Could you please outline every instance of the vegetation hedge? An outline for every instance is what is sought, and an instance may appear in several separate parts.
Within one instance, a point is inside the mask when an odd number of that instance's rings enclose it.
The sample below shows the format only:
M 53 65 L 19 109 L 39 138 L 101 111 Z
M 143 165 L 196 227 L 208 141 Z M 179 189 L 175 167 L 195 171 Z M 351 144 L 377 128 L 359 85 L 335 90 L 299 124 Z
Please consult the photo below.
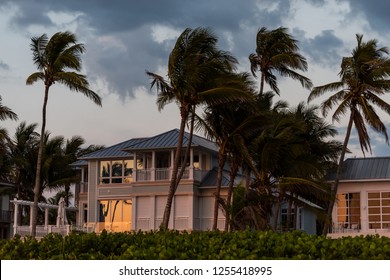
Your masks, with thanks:
M 38 241 L 31 238 L 21 238 L 17 236 L 10 240 L 0 240 L 0 259 L 6 260 L 31 259 L 58 259 L 69 260 L 74 259 L 87 260 L 96 259 L 100 260 L 115 259 L 124 259 L 128 260 L 137 259 L 185 259 L 216 260 L 267 259 L 271 260 L 280 259 L 302 259 L 309 260 L 330 259 L 334 260 L 355 259 L 371 260 L 376 259 L 390 259 L 390 238 L 375 235 L 332 239 L 319 236 L 309 235 L 302 232 L 278 233 L 269 231 L 263 232 L 247 230 L 233 233 L 219 232 L 194 232 L 190 233 L 174 231 L 137 232 L 129 233 L 110 233 L 104 232 L 99 235 L 92 233 L 73 233 L 65 238 L 58 234 L 50 234 Z

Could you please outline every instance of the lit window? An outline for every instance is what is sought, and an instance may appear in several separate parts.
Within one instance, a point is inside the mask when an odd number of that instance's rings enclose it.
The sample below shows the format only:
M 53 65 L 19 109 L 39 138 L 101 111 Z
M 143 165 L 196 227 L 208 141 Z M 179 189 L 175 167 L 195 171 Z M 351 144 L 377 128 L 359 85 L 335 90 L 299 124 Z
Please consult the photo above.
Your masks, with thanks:
M 116 160 L 112 161 L 100 161 L 100 184 L 113 184 L 130 183 L 132 180 L 133 164 L 133 160 Z
M 368 208 L 368 213 L 369 229 L 390 229 L 390 192 L 373 192 L 368 194 L 368 202 L 367 200 Z

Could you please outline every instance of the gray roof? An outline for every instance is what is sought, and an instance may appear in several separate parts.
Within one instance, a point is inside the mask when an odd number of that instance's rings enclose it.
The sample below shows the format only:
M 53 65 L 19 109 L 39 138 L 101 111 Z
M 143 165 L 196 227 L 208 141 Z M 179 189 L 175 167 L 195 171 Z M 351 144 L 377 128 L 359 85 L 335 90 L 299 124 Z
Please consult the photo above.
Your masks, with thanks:
M 78 161 L 72 164 L 74 166 L 78 166 L 85 165 L 85 162 L 81 161 L 80 160 L 96 159 L 111 158 L 124 158 L 129 156 L 132 151 L 141 150 L 152 150 L 166 148 L 174 148 L 177 146 L 177 142 L 179 133 L 179 129 L 174 129 L 152 137 L 144 138 L 136 138 L 128 140 L 106 148 L 96 151 L 80 157 Z M 214 151 L 218 151 L 218 146 L 213 142 L 199 136 L 193 134 L 192 143 L 192 147 L 202 147 L 209 150 Z M 187 146 L 189 138 L 189 133 L 185 132 L 183 142 L 183 146 Z
M 144 150 L 152 150 L 166 148 L 176 148 L 179 134 L 179 129 L 174 129 L 164 133 L 148 138 L 144 141 L 140 141 L 131 145 L 126 148 L 127 151 Z M 218 147 L 215 143 L 197 135 L 193 135 L 191 146 L 194 147 L 202 147 L 212 151 L 218 151 Z M 185 132 L 183 140 L 183 146 L 187 146 L 189 139 L 189 133 Z
M 97 151 L 87 154 L 79 158 L 81 160 L 95 159 L 108 158 L 122 158 L 127 157 L 129 156 L 129 152 L 124 151 L 125 148 L 141 141 L 145 140 L 147 138 L 135 138 L 117 144 Z M 79 165 L 83 163 L 79 161 Z
M 374 157 L 370 158 L 351 158 L 344 161 L 343 166 L 343 170 L 341 180 L 364 180 L 369 179 L 373 180 L 378 179 L 390 179 L 390 157 Z
M 216 185 L 218 172 L 216 167 L 213 168 L 213 169 L 209 171 L 207 175 L 205 176 L 200 185 L 200 187 L 211 187 L 209 186 L 215 187 Z M 222 181 L 221 186 L 226 188 L 229 184 L 230 180 L 230 171 L 229 171 L 225 169 L 222 172 Z M 242 179 L 242 175 L 241 177 L 239 173 L 234 180 L 234 185 L 237 185 Z

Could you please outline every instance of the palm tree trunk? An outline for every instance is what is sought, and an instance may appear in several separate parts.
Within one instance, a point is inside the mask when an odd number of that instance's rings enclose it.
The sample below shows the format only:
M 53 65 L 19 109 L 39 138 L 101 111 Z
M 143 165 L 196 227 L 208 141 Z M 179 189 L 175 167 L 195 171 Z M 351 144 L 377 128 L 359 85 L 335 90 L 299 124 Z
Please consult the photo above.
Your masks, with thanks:
M 188 142 L 185 153 L 183 162 L 181 164 L 180 172 L 178 172 L 178 175 L 176 180 L 175 193 L 177 189 L 181 179 L 184 173 L 188 162 L 188 158 L 190 154 L 191 146 L 193 136 L 194 124 L 195 120 L 194 109 L 196 108 L 193 108 L 193 113 L 191 119 L 190 129 Z
M 225 229 L 226 233 L 229 229 L 230 219 L 231 212 L 232 196 L 234 184 L 234 181 L 237 175 L 238 171 L 239 164 L 238 163 L 235 159 L 233 159 L 232 168 L 231 166 L 228 191 L 226 207 Z
M 335 202 L 338 189 L 338 187 L 343 166 L 344 158 L 346 153 L 349 140 L 353 123 L 355 110 L 356 109 L 352 108 L 350 117 L 342 149 L 340 156 L 339 162 L 336 173 L 335 181 L 333 185 L 331 187 L 331 194 L 329 202 L 329 204 L 327 212 L 327 220 L 325 221 L 323 230 L 322 235 L 326 236 L 329 230 L 330 225 L 332 221 L 332 215 L 333 209 Z
M 40 194 L 40 188 L 41 180 L 40 176 L 41 172 L 41 167 L 43 150 L 45 133 L 46 119 L 46 109 L 48 101 L 49 87 L 51 86 L 47 85 L 45 86 L 44 103 L 43 101 L 42 115 L 42 123 L 38 153 L 37 160 L 36 173 L 34 191 L 34 200 L 32 212 L 31 237 L 35 238 L 36 234 L 37 219 L 38 203 L 39 198 Z
M 260 87 L 259 94 L 260 96 L 263 95 L 265 80 L 265 75 L 264 71 L 262 71 L 261 76 L 260 83 Z
M 286 231 L 290 231 L 291 225 L 292 227 L 291 223 L 292 201 L 290 198 L 288 202 L 287 216 Z
M 275 231 L 277 230 L 279 218 L 281 203 L 282 200 L 284 196 L 284 191 L 280 192 L 278 197 L 277 200 L 275 208 L 274 220 L 273 229 Z
M 219 204 L 221 188 L 223 167 L 226 161 L 226 156 L 225 152 L 224 145 L 222 145 L 219 152 L 218 159 L 218 169 L 216 187 L 214 210 L 213 223 L 212 230 L 217 230 L 218 220 Z
M 160 230 L 167 230 L 168 228 L 170 215 L 172 206 L 173 198 L 175 193 L 177 182 L 178 172 L 181 155 L 182 146 L 186 122 L 188 118 L 188 108 L 183 106 L 180 111 L 181 111 L 181 121 L 179 133 L 178 138 L 178 143 L 176 148 L 176 152 L 174 160 L 169 189 L 166 206 L 164 212 L 162 224 L 160 226 Z

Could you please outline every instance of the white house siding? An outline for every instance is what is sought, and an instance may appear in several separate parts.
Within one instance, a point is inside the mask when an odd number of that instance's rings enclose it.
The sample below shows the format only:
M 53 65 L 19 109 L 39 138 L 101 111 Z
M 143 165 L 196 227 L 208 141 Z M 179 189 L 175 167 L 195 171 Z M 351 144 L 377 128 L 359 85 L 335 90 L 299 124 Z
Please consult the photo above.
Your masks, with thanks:
M 138 196 L 140 197 L 136 197 L 136 201 L 135 206 L 133 203 L 133 207 L 135 207 L 135 213 L 136 219 L 135 226 L 135 230 L 148 230 L 152 229 L 151 226 L 151 214 L 153 210 L 154 206 L 155 205 L 151 205 L 151 200 L 149 196 Z
M 214 210 L 215 198 L 214 194 L 215 190 L 213 188 L 212 190 L 208 189 L 203 189 L 198 197 L 198 205 L 197 214 L 199 218 L 199 230 L 210 230 L 212 229 L 214 214 Z M 224 228 L 225 220 L 225 216 L 222 210 L 219 209 L 217 228 L 221 230 L 225 229 Z M 221 195 L 223 198 L 226 194 L 222 191 Z
M 315 213 L 306 208 L 301 208 L 301 225 L 300 229 L 304 231 L 309 234 L 317 234 L 317 230 L 316 226 L 317 222 L 317 217 Z
M 174 203 L 174 228 L 178 230 L 183 230 L 192 229 L 192 222 L 191 222 L 193 217 L 190 214 L 190 208 L 192 208 L 192 201 L 193 196 L 183 195 L 184 196 L 179 195 L 175 196 Z

